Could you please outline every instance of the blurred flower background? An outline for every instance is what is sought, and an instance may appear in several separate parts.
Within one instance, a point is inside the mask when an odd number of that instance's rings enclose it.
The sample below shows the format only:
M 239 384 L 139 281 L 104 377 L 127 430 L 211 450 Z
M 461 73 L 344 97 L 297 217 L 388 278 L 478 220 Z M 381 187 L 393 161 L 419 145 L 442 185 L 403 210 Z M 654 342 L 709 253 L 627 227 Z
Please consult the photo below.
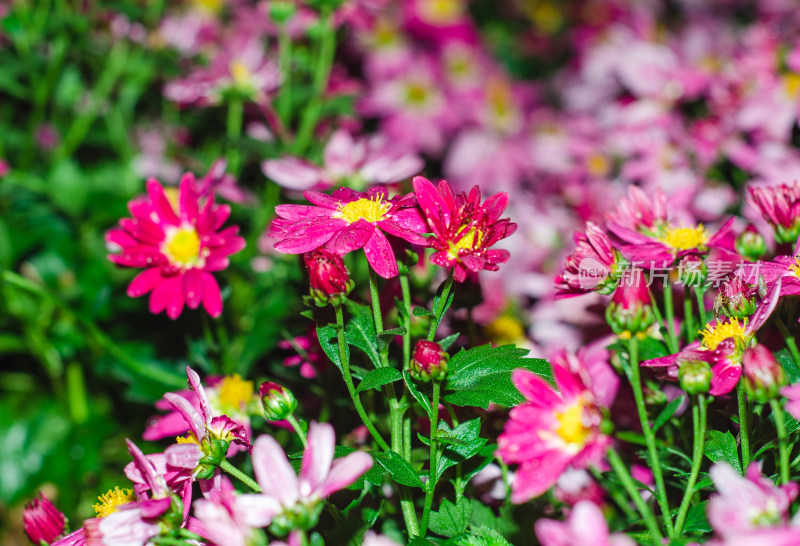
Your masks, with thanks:
M 771 198 L 756 188 L 800 178 L 800 11 L 792 0 L 13 0 L 0 3 L 0 543 L 22 544 L 22 504 L 42 489 L 77 522 L 99 492 L 117 485 L 128 457 L 123 437 L 141 438 L 164 391 L 184 388 L 186 364 L 220 377 L 211 403 L 236 407 L 238 422 L 264 419 L 247 405 L 258 398 L 251 382 L 241 379 L 276 378 L 302 394 L 308 415 L 333 421 L 338 431 L 354 429 L 337 421 L 336 404 L 349 404 L 347 397 L 330 394 L 332 371 L 307 323 L 298 315 L 306 288 L 298 257 L 277 253 L 266 233 L 276 204 L 299 199 L 302 190 L 326 191 L 342 185 L 367 193 L 376 184 L 405 184 L 415 174 L 448 181 L 457 192 L 479 183 L 486 196 L 507 191 L 508 210 L 518 232 L 500 244 L 511 258 L 497 271 L 480 275 L 481 302 L 471 311 L 484 340 L 530 346 L 535 356 L 554 357 L 605 330 L 599 296 L 557 299 L 553 279 L 573 247 L 573 231 L 585 231 L 586 221 L 602 222 L 624 197 L 631 216 L 608 219 L 625 230 L 647 221 L 633 204 L 664 191 L 655 219 L 669 217 L 673 226 L 705 224 L 709 235 L 721 227 L 712 223 L 726 212 L 739 213 L 767 239 L 767 246 L 797 240 L 797 226 L 780 224 L 797 214 L 773 214 L 778 241 L 759 212 Z M 178 186 L 185 172 L 196 172 L 195 193 L 214 206 L 206 233 L 171 233 L 173 262 L 157 267 L 126 254 L 134 243 L 122 218 L 170 213 L 187 190 Z M 159 267 L 182 268 L 184 252 L 197 254 L 200 237 L 217 237 L 202 271 L 209 302 L 185 286 L 158 289 Z M 127 288 L 127 295 L 152 293 L 150 303 L 126 296 L 126 288 L 139 272 L 120 264 L 157 272 Z

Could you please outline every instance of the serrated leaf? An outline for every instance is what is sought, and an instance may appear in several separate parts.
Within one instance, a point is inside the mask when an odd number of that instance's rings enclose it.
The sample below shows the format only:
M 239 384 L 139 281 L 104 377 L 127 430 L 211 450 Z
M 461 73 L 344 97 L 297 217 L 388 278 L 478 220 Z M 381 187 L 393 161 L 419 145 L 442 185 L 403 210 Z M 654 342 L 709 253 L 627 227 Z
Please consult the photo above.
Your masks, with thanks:
M 468 528 L 472 512 L 472 502 L 466 498 L 462 498 L 457 504 L 453 504 L 450 500 L 445 499 L 440 506 L 438 511 L 434 511 L 430 512 L 429 528 L 432 532 L 445 537 L 452 537 L 463 534 Z
M 372 370 L 367 373 L 359 384 L 356 390 L 357 393 L 372 389 L 379 388 L 384 385 L 390 383 L 400 380 L 402 376 L 401 372 L 394 368 L 378 368 Z
M 552 375 L 550 365 L 542 359 L 524 358 L 529 351 L 510 345 L 495 348 L 488 344 L 466 350 L 463 349 L 450 359 L 448 376 L 444 389 L 451 392 L 445 394 L 444 400 L 457 406 L 473 406 L 487 409 L 490 403 L 506 406 L 514 406 L 525 400 L 511 382 L 511 373 L 516 369 L 526 369 L 551 381 Z
M 337 334 L 337 329 L 335 325 L 330 324 L 325 326 L 318 326 L 316 330 L 318 340 L 323 351 L 339 370 L 343 373 L 343 367 L 339 356 L 339 352 Z M 349 348 L 345 343 L 345 358 L 349 359 Z
M 653 432 L 655 432 L 668 422 L 686 398 L 682 395 L 669 403 L 659 414 L 656 418 L 653 424 Z
M 709 501 L 704 501 L 691 507 L 687 515 L 683 532 L 704 534 L 712 532 L 713 530 L 706 517 L 706 508 Z
M 412 316 L 417 317 L 433 316 L 433 312 L 432 312 L 426 308 L 418 306 L 417 306 L 412 309 Z
M 399 455 L 392 451 L 385 453 L 375 454 L 374 456 L 378 463 L 388 471 L 393 481 L 406 486 L 423 488 L 424 484 L 409 463 Z
M 775 353 L 775 357 L 785 370 L 789 384 L 794 384 L 800 382 L 800 369 L 786 348 Z
M 457 340 L 460 335 L 458 332 L 444 338 L 438 342 L 444 351 L 448 351 L 452 344 Z
M 372 314 L 369 307 L 352 302 L 348 300 L 347 307 L 351 315 L 345 326 L 345 338 L 347 343 L 362 350 L 367 356 L 376 368 L 381 366 L 379 349 Z
M 738 471 L 741 475 L 742 471 L 741 464 L 739 459 L 736 441 L 730 431 L 725 433 L 715 430 L 709 430 L 706 435 L 704 451 L 706 456 L 714 462 L 725 461 Z
M 438 478 L 442 475 L 445 470 L 457 464 L 467 460 L 479 452 L 487 442 L 487 439 L 479 437 L 481 425 L 480 418 L 476 418 L 471 420 L 461 423 L 454 429 L 450 429 L 449 425 L 444 421 L 440 421 L 438 431 L 439 435 L 444 434 L 453 439 L 459 440 L 459 443 L 451 443 L 442 451 L 437 468 Z
M 449 539 L 443 544 L 446 546 L 513 546 L 497 531 L 488 527 L 472 525 L 470 533 Z
M 421 391 L 419 387 L 407 370 L 403 370 L 403 377 L 409 391 L 422 408 L 429 417 L 432 415 L 432 410 L 430 402 L 425 394 Z

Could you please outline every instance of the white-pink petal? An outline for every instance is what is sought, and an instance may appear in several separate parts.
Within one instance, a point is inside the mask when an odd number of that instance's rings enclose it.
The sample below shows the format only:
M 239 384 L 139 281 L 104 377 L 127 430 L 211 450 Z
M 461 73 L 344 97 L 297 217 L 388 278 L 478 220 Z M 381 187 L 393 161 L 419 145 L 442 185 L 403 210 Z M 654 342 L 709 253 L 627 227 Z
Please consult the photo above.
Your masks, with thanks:
M 271 436 L 262 435 L 255 441 L 252 451 L 252 462 L 257 481 L 262 489 L 262 494 L 273 498 L 283 506 L 291 507 L 299 500 L 298 480 L 294 470 L 290 464 L 282 448 Z
M 300 475 L 300 497 L 308 497 L 321 486 L 330 471 L 333 460 L 335 445 L 335 433 L 331 424 L 314 422 L 309 425 L 307 447 L 304 453 Z
M 350 454 L 342 458 L 336 460 L 333 464 L 327 478 L 318 491 L 320 498 L 324 498 L 335 492 L 344 488 L 352 484 L 363 474 L 373 466 L 373 459 L 368 453 L 358 451 Z

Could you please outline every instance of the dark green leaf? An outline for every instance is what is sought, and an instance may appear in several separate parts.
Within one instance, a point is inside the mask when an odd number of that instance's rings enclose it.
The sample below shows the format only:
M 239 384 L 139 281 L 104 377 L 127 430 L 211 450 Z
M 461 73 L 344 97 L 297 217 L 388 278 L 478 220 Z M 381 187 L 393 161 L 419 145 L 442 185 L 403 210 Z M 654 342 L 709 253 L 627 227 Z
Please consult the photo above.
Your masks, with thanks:
M 316 332 L 321 347 L 327 356 L 343 374 L 343 369 L 339 354 L 337 335 L 337 327 L 332 324 L 324 326 L 318 326 Z M 345 349 L 346 357 L 349 361 L 349 348 L 345 343 Z
M 497 530 L 482 526 L 477 526 L 473 525 L 469 534 L 461 535 L 448 540 L 443 544 L 446 546 L 512 546 Z
M 345 338 L 348 343 L 362 350 L 367 356 L 376 368 L 381 366 L 380 355 L 372 313 L 369 307 L 357 304 L 348 300 L 347 307 L 351 314 L 350 318 L 347 322 L 345 328 Z
M 432 416 L 432 410 L 430 402 L 425 394 L 420 389 L 416 382 L 410 375 L 408 371 L 404 369 L 403 376 L 406 384 L 409 391 L 428 416 Z
M 371 389 L 378 388 L 386 384 L 400 380 L 402 376 L 401 372 L 394 368 L 378 368 L 369 371 L 358 386 L 356 390 L 359 393 Z
M 440 506 L 438 511 L 432 511 L 430 515 L 429 528 L 432 532 L 445 537 L 452 537 L 463 534 L 468 528 L 472 512 L 472 503 L 469 499 L 462 498 L 455 506 L 450 500 L 445 499 Z
M 725 461 L 738 471 L 741 475 L 742 471 L 741 464 L 739 459 L 736 440 L 729 430 L 726 434 L 716 430 L 707 431 L 705 443 L 705 455 L 714 462 Z
M 460 333 L 455 333 L 444 338 L 437 343 L 441 346 L 443 350 L 447 351 L 458 338 L 460 335 Z
M 399 455 L 392 451 L 373 455 L 380 465 L 384 467 L 389 473 L 394 481 L 402 485 L 423 488 L 424 484 L 409 463 Z
M 454 429 L 450 429 L 449 425 L 444 421 L 440 421 L 438 431 L 439 437 L 446 435 L 449 439 L 458 441 L 458 443 L 451 442 L 442 452 L 437 467 L 438 476 L 441 476 L 445 470 L 459 463 L 467 460 L 479 452 L 488 440 L 479 436 L 481 425 L 480 418 L 477 418 L 461 423 Z
M 433 313 L 429 310 L 423 307 L 421 307 L 417 306 L 412 309 L 412 316 L 416 317 L 433 316 Z
M 706 508 L 709 501 L 704 501 L 691 507 L 687 515 L 687 516 L 684 528 L 684 532 L 693 533 L 698 533 L 703 534 L 712 532 L 713 530 L 706 517 Z
M 683 402 L 685 397 L 683 395 L 670 402 L 659 414 L 653 424 L 653 432 L 654 432 L 661 428 L 674 414 Z

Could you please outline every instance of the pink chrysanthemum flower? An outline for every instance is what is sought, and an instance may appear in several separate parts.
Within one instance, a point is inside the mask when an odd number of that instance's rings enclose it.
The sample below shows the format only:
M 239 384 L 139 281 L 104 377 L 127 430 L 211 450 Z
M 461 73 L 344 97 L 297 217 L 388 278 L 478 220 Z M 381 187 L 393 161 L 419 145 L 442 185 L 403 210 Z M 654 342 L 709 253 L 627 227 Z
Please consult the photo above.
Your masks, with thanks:
M 209 493 L 207 499 L 198 499 L 194 504 L 195 513 L 202 526 L 202 536 L 216 545 L 237 546 L 247 546 L 254 537 L 254 528 L 265 526 L 267 522 L 258 511 L 250 509 L 247 501 L 248 497 L 237 494 L 229 479 L 222 477 L 218 488 L 213 488 Z
M 633 540 L 623 534 L 618 533 L 610 534 L 606 520 L 601 509 L 591 501 L 585 500 L 578 502 L 565 522 L 543 518 L 535 522 L 535 534 L 543 546 L 581 546 L 590 544 L 594 546 L 635 546 Z
M 53 504 L 44 494 L 40 492 L 38 497 L 31 500 L 26 506 L 23 513 L 24 529 L 26 534 L 33 543 L 38 545 L 42 542 L 50 543 L 55 541 L 66 530 L 66 517 Z
M 555 279 L 557 298 L 576 296 L 594 291 L 604 294 L 609 294 L 614 291 L 619 280 L 619 272 L 626 267 L 627 263 L 614 247 L 609 237 L 603 229 L 591 222 L 586 222 L 586 233 L 574 232 L 575 251 L 566 259 L 562 272 Z
M 592 390 L 588 389 L 579 375 L 559 365 L 554 365 L 553 369 L 557 390 L 540 376 L 525 370 L 516 370 L 512 375 L 513 382 L 526 399 L 524 403 L 512 409 L 503 432 L 498 439 L 498 455 L 507 463 L 519 464 L 511 495 L 512 502 L 520 503 L 542 494 L 555 484 L 560 475 L 569 467 L 583 468 L 600 462 L 610 442 L 610 438 L 601 432 L 603 414 L 597 398 Z
M 771 225 L 775 233 L 777 243 L 795 243 L 800 235 L 800 183 L 795 182 L 791 185 L 783 184 L 775 186 L 752 186 L 748 188 L 751 202 Z
M 416 202 L 413 195 L 399 196 L 389 199 L 385 188 L 373 188 L 364 193 L 345 188 L 339 188 L 330 195 L 312 191 L 304 192 L 304 197 L 314 205 L 280 205 L 276 207 L 277 219 L 273 221 L 269 236 L 277 240 L 274 246 L 278 251 L 291 254 L 300 254 L 309 252 L 323 245 L 332 252 L 343 254 L 362 248 L 372 268 L 382 277 L 390 278 L 398 275 L 398 268 L 394 252 L 386 234 L 398 237 L 413 244 L 426 245 L 426 240 L 420 233 L 425 233 L 425 225 L 416 207 Z
M 151 178 L 147 183 L 147 196 L 132 200 L 128 206 L 133 218 L 122 219 L 119 227 L 107 232 L 106 239 L 109 244 L 120 249 L 120 253 L 108 255 L 115 264 L 127 267 L 146 268 L 129 284 L 127 292 L 130 297 L 137 297 L 150 293 L 149 310 L 156 315 L 165 310 L 173 321 L 180 315 L 185 305 L 194 310 L 201 305 L 214 318 L 222 313 L 222 300 L 219 286 L 212 273 L 226 268 L 229 262 L 228 257 L 244 248 L 245 240 L 237 235 L 239 227 L 233 226 L 220 230 L 230 213 L 229 206 L 215 204 L 212 195 L 205 199 L 199 198 L 193 174 L 189 173 L 182 178 L 179 190 L 165 190 L 157 180 Z
M 504 193 L 494 195 L 481 204 L 481 193 L 477 185 L 469 192 L 456 195 L 448 183 L 442 180 L 437 187 L 424 177 L 418 176 L 413 179 L 414 190 L 433 235 L 427 243 L 437 251 L 430 257 L 431 262 L 445 268 L 452 269 L 456 282 L 465 282 L 468 272 L 476 273 L 482 270 L 496 271 L 510 256 L 507 250 L 490 248 L 496 243 L 514 233 L 518 225 L 500 217 L 508 204 L 508 195 Z

